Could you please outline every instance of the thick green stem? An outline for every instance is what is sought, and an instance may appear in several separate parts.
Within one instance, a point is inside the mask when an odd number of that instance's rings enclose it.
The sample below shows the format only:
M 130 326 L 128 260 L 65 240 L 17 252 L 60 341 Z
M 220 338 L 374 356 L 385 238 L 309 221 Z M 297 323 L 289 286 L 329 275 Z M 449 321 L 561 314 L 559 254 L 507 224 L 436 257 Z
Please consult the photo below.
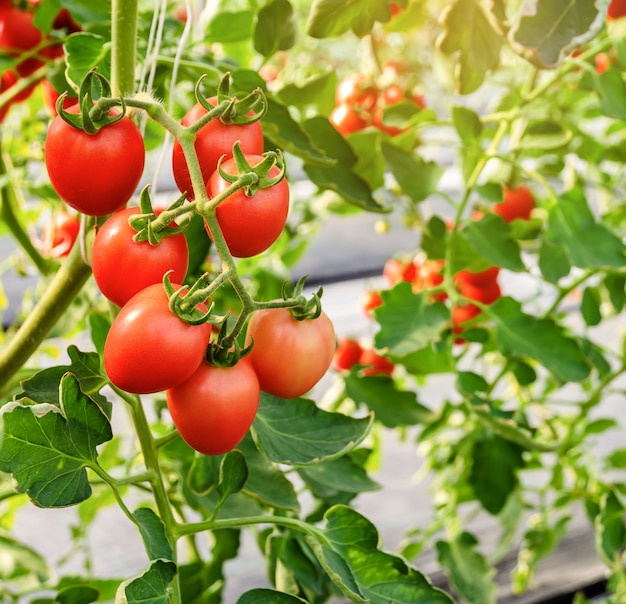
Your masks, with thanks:
M 71 302 L 79 292 L 91 274 L 91 268 L 84 263 L 79 245 L 74 245 L 70 253 L 35 307 L 25 320 L 14 337 L 0 353 L 0 385 L 6 383 L 23 365 L 36 350 Z
M 114 93 L 126 96 L 135 92 L 136 47 L 137 29 L 138 0 L 112 0 L 112 52 L 111 75 L 111 86 Z

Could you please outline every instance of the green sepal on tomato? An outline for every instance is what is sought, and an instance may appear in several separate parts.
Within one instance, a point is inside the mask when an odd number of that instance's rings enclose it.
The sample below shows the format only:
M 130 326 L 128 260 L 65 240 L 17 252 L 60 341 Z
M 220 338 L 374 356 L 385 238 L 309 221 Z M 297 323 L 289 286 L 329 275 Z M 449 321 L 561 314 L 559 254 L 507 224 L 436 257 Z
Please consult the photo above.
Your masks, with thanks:
M 140 208 L 130 207 L 119 211 L 110 216 L 97 232 L 92 249 L 92 268 L 95 281 L 103 295 L 112 302 L 121 307 L 136 294 L 147 286 L 161 282 L 165 274 L 171 271 L 170 277 L 173 282 L 183 282 L 187 272 L 189 260 L 189 252 L 186 237 L 182 232 L 162 238 L 158 245 L 153 245 L 147 241 L 136 242 L 133 238 L 137 232 L 129 225 L 129 220 L 132 215 L 141 213 Z M 167 228 L 174 228 L 177 226 L 173 223 Z
M 216 170 L 219 160 L 225 155 L 227 159 L 232 156 L 234 145 L 238 140 L 243 153 L 261 155 L 264 150 L 264 139 L 261 125 L 259 121 L 243 124 L 224 123 L 219 117 L 211 120 L 197 132 L 194 145 L 203 180 L 205 183 Z M 186 194 L 188 199 L 193 200 L 194 194 L 188 166 L 180 143 L 176 139 L 173 144 L 172 157 L 172 167 L 174 179 L 180 192 Z M 209 112 L 199 103 L 195 103 L 181 119 L 181 124 L 187 127 L 192 125 L 205 116 Z M 217 106 L 218 100 L 217 95 L 206 99 L 210 105 Z
M 112 384 L 125 391 L 137 394 L 147 394 L 163 391 L 178 385 L 188 379 L 202 363 L 211 337 L 212 327 L 210 323 L 190 325 L 174 314 L 169 307 L 169 299 L 163 284 L 159 283 L 144 288 L 127 302 L 113 321 L 105 342 L 103 358 L 105 370 Z M 208 308 L 203 304 L 198 304 L 196 308 L 205 314 Z M 174 289 L 180 289 L 180 285 L 172 284 Z
M 258 408 L 260 397 L 260 388 L 258 378 L 248 357 L 243 357 L 235 365 L 228 367 L 213 366 L 204 360 L 194 373 L 182 383 L 166 391 L 166 399 L 171 418 L 181 437 L 195 450 L 206 455 L 218 455 L 226 453 L 236 447 L 245 436 L 253 422 Z
M 145 148 L 141 133 L 132 120 L 126 116 L 103 127 L 94 134 L 90 134 L 67 123 L 62 117 L 57 115 L 51 122 L 46 138 L 44 150 L 46 167 L 51 184 L 62 200 L 79 212 L 93 216 L 103 216 L 114 212 L 124 206 L 131 198 L 140 182 L 145 162 Z M 65 111 L 70 114 L 79 114 L 79 107 L 75 104 Z
M 322 310 L 316 318 L 297 320 L 288 308 L 271 308 L 253 312 L 246 334 L 246 345 L 252 344 L 252 349 L 248 356 L 258 377 L 261 388 L 264 392 L 285 399 L 300 397 L 310 391 L 321 379 L 329 368 L 333 358 L 336 346 L 334 327 L 330 319 Z

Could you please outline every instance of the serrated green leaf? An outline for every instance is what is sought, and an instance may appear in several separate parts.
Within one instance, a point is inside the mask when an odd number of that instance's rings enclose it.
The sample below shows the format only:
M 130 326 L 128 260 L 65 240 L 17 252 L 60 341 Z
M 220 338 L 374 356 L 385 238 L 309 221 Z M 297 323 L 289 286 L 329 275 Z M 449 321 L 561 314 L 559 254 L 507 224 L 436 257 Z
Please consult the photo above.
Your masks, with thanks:
M 386 427 L 393 428 L 418 424 L 429 421 L 432 417 L 432 412 L 427 408 L 418 402 L 415 392 L 399 390 L 394 383 L 392 379 L 387 376 L 375 376 L 361 377 L 353 372 L 345 377 L 346 395 L 356 403 L 366 405 L 369 410 L 373 412 L 376 420 Z
M 524 5 L 524 10 L 520 12 L 520 16 L 511 33 L 512 38 L 521 55 L 540 67 L 555 67 L 572 51 L 580 47 L 593 38 L 603 26 L 609 0 L 597 0 L 593 2 L 588 0 L 527 0 Z
M 496 585 L 493 579 L 496 570 L 490 565 L 485 557 L 477 548 L 479 544 L 475 536 L 464 531 L 447 541 L 437 541 L 436 545 L 438 562 L 444 567 L 452 585 L 457 593 L 465 600 L 474 604 L 495 604 L 497 592 Z
M 272 0 L 259 10 L 253 38 L 255 51 L 268 58 L 278 51 L 284 51 L 289 49 L 295 44 L 297 36 L 297 23 L 292 4 L 287 0 Z
M 87 477 L 86 467 L 96 465 L 97 453 L 96 447 L 112 438 L 111 426 L 108 418 L 96 402 L 81 391 L 78 380 L 69 372 L 61 379 L 59 407 L 48 404 L 38 404 L 27 406 L 16 403 L 7 404 L 2 409 L 2 417 L 4 424 L 4 435 L 0 448 L 0 470 L 12 474 L 17 482 L 19 491 L 27 493 L 41 507 L 57 507 L 73 505 L 88 498 L 92 492 Z
M 154 560 L 144 572 L 136 577 L 123 582 L 120 586 L 116 595 L 116 604 L 168 604 L 170 600 L 168 587 L 176 573 L 176 566 L 173 562 L 164 560 Z
M 236 604 L 290 604 L 305 603 L 306 601 L 295 596 L 269 589 L 263 588 L 258 588 L 246 592 L 239 597 Z
M 378 549 L 379 537 L 377 530 L 370 521 L 348 506 L 336 505 L 329 509 L 324 516 L 326 524 L 323 530 L 327 543 L 322 544 L 310 538 L 306 538 L 313 550 L 335 584 L 354 602 L 367 602 L 371 604 L 387 604 L 391 602 L 398 604 L 452 604 L 451 598 L 442 591 L 432 586 L 427 578 L 400 558 Z
M 500 61 L 500 54 L 503 42 L 503 37 L 494 27 L 495 22 L 492 15 L 485 11 L 485 4 L 472 0 L 457 0 L 452 4 L 446 7 L 441 16 L 441 20 L 444 30 L 436 43 L 443 53 L 450 55 L 455 55 L 456 62 L 454 71 L 457 91 L 461 94 L 468 94 L 478 89 L 482 84 L 488 72 L 497 68 Z
M 258 411 L 252 427 L 255 441 L 264 454 L 274 462 L 295 465 L 305 465 L 340 456 L 348 452 L 360 444 L 370 431 L 373 420 L 372 415 L 358 420 L 339 413 L 332 413 L 319 409 L 312 401 L 304 399 L 285 400 L 262 393 Z
M 424 200 L 435 190 L 440 179 L 444 172 L 443 167 L 432 161 L 427 161 L 416 154 L 408 151 L 384 139 L 381 145 L 381 151 L 389 169 L 404 193 L 408 195 L 414 202 L 419 202 Z
M 315 38 L 322 38 L 335 37 L 352 30 L 357 36 L 361 37 L 370 32 L 376 21 L 384 22 L 389 20 L 391 15 L 388 3 L 377 0 L 313 0 L 308 17 L 306 25 L 307 34 Z
M 572 265 L 582 268 L 594 268 L 621 267 L 626 266 L 626 246 L 619 237 L 604 224 L 595 220 L 585 198 L 584 192 L 579 189 L 573 189 L 562 195 L 557 202 L 549 210 L 546 237 L 555 244 L 560 245 L 564 248 Z
M 413 293 L 410 282 L 402 282 L 391 288 L 380 293 L 384 304 L 376 309 L 376 318 L 380 325 L 380 330 L 376 333 L 374 341 L 377 349 L 389 349 L 390 354 L 398 356 L 405 356 L 422 349 L 434 341 L 439 339 L 441 333 L 450 322 L 450 312 L 442 302 L 430 303 L 428 293 Z
M 326 461 L 299 469 L 299 474 L 317 496 L 328 499 L 341 492 L 356 494 L 361 492 L 372 491 L 380 489 L 381 485 L 370 479 L 363 467 L 355 462 L 350 456 L 343 456 L 336 459 Z
M 99 74 L 110 80 L 111 74 L 111 66 L 110 43 L 103 37 L 92 33 L 84 32 L 80 32 L 69 35 L 64 45 L 67 66 L 66 71 L 66 79 L 78 89 L 84 78 L 96 66 Z
M 160 559 L 173 561 L 173 554 L 172 549 L 165 532 L 165 527 L 162 521 L 151 508 L 142 508 L 133 511 L 133 516 L 137 523 L 145 548 L 150 560 L 155 560 Z
M 523 313 L 519 302 L 509 297 L 503 297 L 489 307 L 489 314 L 496 324 L 496 339 L 503 354 L 515 354 L 529 357 L 541 363 L 559 379 L 565 382 L 583 380 L 590 374 L 590 367 L 578 343 L 563 334 L 563 329 L 551 319 L 542 319 Z

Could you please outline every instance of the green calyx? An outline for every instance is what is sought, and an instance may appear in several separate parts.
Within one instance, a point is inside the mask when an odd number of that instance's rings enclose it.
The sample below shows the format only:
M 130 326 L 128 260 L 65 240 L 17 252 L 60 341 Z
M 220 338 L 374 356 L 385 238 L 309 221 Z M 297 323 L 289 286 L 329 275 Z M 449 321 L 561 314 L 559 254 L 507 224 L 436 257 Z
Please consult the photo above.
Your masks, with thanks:
M 290 307 L 291 315 L 298 321 L 314 319 L 318 318 L 321 314 L 322 310 L 321 298 L 323 293 L 323 288 L 319 287 L 317 291 L 313 293 L 308 301 L 303 295 L 303 289 L 307 275 L 304 275 L 295 285 L 290 296 L 287 290 L 287 284 L 283 285 L 282 296 L 285 301 L 303 299 L 302 303 Z
M 213 303 L 209 304 L 207 312 L 203 312 L 196 307 L 201 301 L 196 302 L 194 294 L 201 287 L 199 279 L 191 288 L 183 287 L 175 290 L 171 282 L 169 275 L 170 271 L 163 276 L 163 283 L 169 299 L 169 308 L 171 312 L 185 322 L 191 325 L 198 325 L 211 322 L 213 309 L 214 307 Z
M 219 333 L 216 339 L 209 344 L 205 356 L 208 363 L 214 366 L 221 367 L 231 367 L 235 365 L 252 350 L 252 343 L 242 349 L 237 339 L 233 335 L 233 333 L 228 331 L 228 321 L 226 316 L 221 323 Z

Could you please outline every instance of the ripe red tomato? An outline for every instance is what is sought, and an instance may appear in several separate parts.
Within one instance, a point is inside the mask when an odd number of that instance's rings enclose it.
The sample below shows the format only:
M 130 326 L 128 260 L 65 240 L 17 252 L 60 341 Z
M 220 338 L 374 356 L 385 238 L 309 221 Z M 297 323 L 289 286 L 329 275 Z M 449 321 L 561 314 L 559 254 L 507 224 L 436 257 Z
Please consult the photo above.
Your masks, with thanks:
M 344 136 L 363 130 L 369 124 L 362 115 L 345 102 L 334 107 L 330 114 L 328 119 L 338 132 Z
M 602 74 L 609 68 L 610 62 L 609 56 L 603 52 L 599 52 L 595 57 L 595 69 L 598 74 Z
M 445 262 L 444 260 L 427 260 L 417 267 L 416 275 L 413 281 L 413 291 L 417 293 L 430 290 L 440 285 L 445 281 L 442 272 Z M 442 301 L 447 299 L 447 292 L 442 291 L 432 294 L 433 300 Z
M 112 323 L 105 343 L 103 357 L 106 373 L 113 384 L 125 391 L 138 394 L 154 393 L 174 387 L 185 381 L 193 374 L 203 361 L 212 331 L 211 324 L 189 325 L 170 311 L 168 297 L 161 283 L 146 287 L 128 301 Z M 197 309 L 206 312 L 206 308 L 202 303 Z M 178 289 L 180 285 L 173 284 L 174 289 Z
M 497 281 L 493 281 L 482 285 L 475 285 L 467 282 L 460 284 L 460 293 L 467 298 L 485 304 L 491 304 L 498 300 L 501 296 L 501 289 Z
M 57 116 L 56 103 L 60 95 L 54 88 L 48 79 L 44 78 L 41 82 L 41 90 L 44 103 L 46 107 L 52 116 Z M 66 109 L 78 103 L 77 97 L 66 96 L 63 102 L 63 108 Z
M 33 23 L 33 13 L 14 7 L 0 11 L 0 49 L 10 56 L 15 57 L 38 46 L 42 40 L 42 35 L 40 31 Z M 30 75 L 44 63 L 33 56 L 18 63 L 16 68 L 20 76 L 24 77 Z
M 43 242 L 43 247 L 42 251 L 43 255 L 54 258 L 59 258 L 67 256 L 78 236 L 80 228 L 80 219 L 75 215 L 65 211 L 62 211 L 55 214 L 51 222 L 47 223 L 44 227 L 42 236 Z
M 375 106 L 378 100 L 379 91 L 365 76 L 355 73 L 351 73 L 344 77 L 338 84 L 335 94 L 335 104 L 340 105 L 345 104 L 351 106 L 357 106 L 366 111 L 371 111 Z
M 390 258 L 385 263 L 383 270 L 383 275 L 390 285 L 392 286 L 402 281 L 411 282 L 415 280 L 417 273 L 417 267 L 413 261 L 406 261 L 395 258 Z
M 289 209 L 289 188 L 286 178 L 282 178 L 279 182 L 269 188 L 259 189 L 251 196 L 246 195 L 243 189 L 238 190 L 217 206 L 216 215 L 223 235 L 232 255 L 239 258 L 254 256 L 268 249 L 277 239 L 285 226 Z M 211 199 L 221 193 L 231 185 L 216 170 L 206 184 L 208 194 Z M 235 161 L 232 157 L 222 163 L 222 170 L 228 174 L 236 175 L 238 171 Z M 263 160 L 262 156 L 246 155 L 247 162 L 253 167 Z M 280 171 L 275 165 L 269 172 L 270 177 L 278 175 Z M 207 233 L 213 238 L 210 229 L 207 224 Z
M 362 310 L 366 316 L 371 317 L 374 309 L 382 305 L 382 298 L 380 292 L 375 290 L 366 290 L 360 295 L 359 302 L 360 306 Z
M 252 350 L 248 355 L 256 372 L 262 390 L 275 396 L 287 399 L 300 397 L 310 391 L 324 375 L 329 368 L 334 355 L 336 341 L 333 324 L 323 311 L 317 319 L 296 320 L 287 308 L 276 308 L 257 311 L 251 317 L 246 336 L 247 344 L 254 343 Z
M 132 241 L 136 232 L 128 222 L 131 215 L 140 213 L 140 208 L 132 207 L 115 212 L 98 230 L 92 248 L 92 267 L 95 280 L 101 292 L 108 300 L 121 307 L 134 295 L 149 285 L 161 282 L 165 273 L 172 270 L 170 277 L 171 281 L 182 283 L 187 273 L 189 254 L 187 242 L 184 233 L 164 237 L 156 247 L 147 241 L 139 242 Z
M 617 19 L 626 16 L 626 0 L 611 0 L 608 8 L 607 17 L 608 20 Z
M 204 181 L 205 183 L 216 170 L 218 162 L 222 156 L 231 157 L 234 143 L 239 141 L 241 149 L 244 154 L 260 155 L 264 150 L 264 141 L 262 128 L 260 122 L 242 125 L 224 123 L 219 118 L 215 118 L 197 132 L 195 142 L 195 148 Z M 176 140 L 173 145 L 172 160 L 173 175 L 177 186 L 181 193 L 186 193 L 188 199 L 192 200 L 194 196 L 191 180 L 186 160 L 180 143 Z M 197 102 L 187 112 L 181 120 L 182 126 L 189 126 L 195 123 L 208 112 Z M 217 105 L 217 96 L 206 99 L 212 106 Z
M 481 286 L 486 285 L 496 280 L 499 274 L 500 269 L 496 266 L 491 266 L 483 271 L 475 272 L 464 270 L 459 271 L 455 276 L 455 281 L 460 287 L 465 283 L 477 286 Z
M 396 84 L 391 84 L 385 88 L 383 92 L 383 100 L 385 105 L 391 105 L 396 104 L 400 102 L 405 99 L 405 94 L 403 89 L 400 85 Z
M 245 357 L 232 367 L 217 367 L 203 361 L 195 372 L 184 382 L 166 391 L 167 404 L 173 422 L 181 436 L 194 450 L 206 455 L 218 455 L 226 453 L 236 447 L 244 437 L 252 424 L 256 414 L 260 398 L 259 382 L 249 359 Z
M 534 195 L 528 187 L 524 186 L 514 188 L 504 187 L 504 198 L 502 203 L 496 203 L 493 207 L 493 211 L 501 216 L 507 222 L 511 222 L 516 219 L 529 220 L 532 212 L 535 206 L 535 200 Z
M 52 120 L 47 134 L 44 151 L 46 168 L 53 188 L 66 203 L 78 211 L 93 216 L 102 216 L 112 213 L 126 204 L 137 188 L 144 170 L 145 152 L 143 139 L 137 126 L 127 117 L 102 128 L 95 134 L 91 135 L 68 124 L 59 115 Z M 66 109 L 71 113 L 79 113 L 76 105 Z
M 464 329 L 463 324 L 481 314 L 480 308 L 473 304 L 465 304 L 455 305 L 452 309 L 452 331 L 456 334 L 461 334 Z M 455 343 L 461 344 L 466 341 L 462 338 L 455 338 Z
M 363 349 L 357 339 L 344 337 L 339 339 L 331 364 L 331 368 L 338 372 L 343 372 L 350 371 L 351 368 L 359 362 Z
M 369 348 L 364 349 L 357 364 L 367 366 L 363 370 L 362 374 L 366 376 L 383 375 L 387 375 L 391 376 L 394 370 L 395 365 L 385 357 L 379 354 L 374 349 Z

